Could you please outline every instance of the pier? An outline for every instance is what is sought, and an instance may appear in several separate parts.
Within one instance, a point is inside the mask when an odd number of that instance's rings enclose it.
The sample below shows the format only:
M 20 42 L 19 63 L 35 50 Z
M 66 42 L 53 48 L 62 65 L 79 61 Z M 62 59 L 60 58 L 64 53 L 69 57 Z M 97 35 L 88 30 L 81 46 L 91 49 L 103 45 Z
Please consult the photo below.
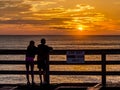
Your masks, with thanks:
M 118 76 L 120 75 L 120 71 L 107 71 L 106 68 L 107 65 L 120 65 L 120 60 L 106 60 L 107 55 L 120 55 L 120 50 L 118 49 L 100 49 L 90 50 L 84 49 L 86 50 L 54 50 L 49 54 L 52 55 L 66 55 L 66 52 L 69 51 L 84 51 L 85 53 L 85 55 L 100 55 L 101 59 L 100 61 L 86 61 L 83 63 L 67 63 L 66 61 L 62 61 L 56 60 L 58 61 L 53 61 L 49 60 L 48 65 L 47 79 L 48 85 L 46 86 L 41 86 L 37 85 L 33 87 L 29 87 L 30 90 L 40 90 L 38 89 L 43 88 L 43 90 L 47 89 L 48 90 L 54 90 L 71 89 L 89 90 L 108 90 L 112 88 L 116 88 L 114 89 L 119 90 L 120 88 L 120 86 L 115 84 L 108 84 L 106 81 L 106 77 L 109 76 Z M 101 76 L 101 83 L 72 83 L 72 81 L 69 83 L 50 83 L 50 76 L 53 75 L 58 75 L 59 78 L 59 75 L 92 75 Z M 51 71 L 50 69 L 50 65 L 91 65 L 100 65 L 101 67 L 101 71 Z M 15 84 L 1 84 L 0 86 L 0 90 L 27 90 L 28 87 L 26 85 L 22 84 L 19 85 Z M 26 50 L 0 50 L 0 55 L 25 55 Z M 21 71 L 23 70 L 18 71 L 14 70 L 0 70 L 0 75 L 25 75 L 26 73 L 26 71 Z M 0 64 L 9 65 L 25 65 L 25 61 L 21 60 L 16 61 L 10 60 L 0 60 Z M 34 71 L 35 74 L 38 74 L 38 71 Z M 96 88 L 98 89 L 93 89 Z M 1 80 L 0 82 L 2 82 Z M 36 62 L 35 63 L 36 65 Z

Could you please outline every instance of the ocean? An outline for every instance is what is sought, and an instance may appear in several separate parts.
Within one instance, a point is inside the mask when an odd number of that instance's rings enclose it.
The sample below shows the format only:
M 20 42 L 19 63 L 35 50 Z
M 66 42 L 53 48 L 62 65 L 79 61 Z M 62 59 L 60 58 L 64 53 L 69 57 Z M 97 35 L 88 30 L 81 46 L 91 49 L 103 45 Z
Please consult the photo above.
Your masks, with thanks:
M 104 35 L 91 35 L 83 36 L 75 35 L 77 36 L 73 35 L 1 35 L 0 38 L 0 49 L 26 49 L 26 47 L 28 44 L 30 40 L 34 40 L 36 43 L 37 46 L 40 42 L 40 39 L 43 38 L 45 38 L 47 40 L 47 44 L 51 46 L 55 49 L 102 49 L 100 48 L 107 49 L 116 48 L 120 48 L 120 36 L 116 35 L 117 36 L 111 35 L 106 36 Z
M 86 35 L 82 36 L 76 35 L 77 36 L 73 35 L 1 35 L 0 38 L 0 49 L 18 49 L 16 50 L 26 49 L 28 44 L 30 40 L 34 40 L 36 47 L 40 42 L 41 38 L 45 38 L 46 40 L 46 44 L 52 47 L 53 47 L 54 50 L 59 50 L 68 49 L 72 50 L 73 49 L 80 49 L 78 50 L 87 49 L 119 49 L 120 47 L 120 37 L 118 34 L 117 36 L 111 35 Z M 51 83 L 67 83 L 72 81 L 73 82 L 81 82 L 79 83 L 86 82 L 95 82 L 100 83 L 101 81 L 101 76 L 80 75 L 68 75 L 64 76 L 62 75 L 58 76 L 57 75 L 53 76 L 50 76 Z M 57 65 L 59 66 L 50 66 L 50 70 L 69 70 L 67 71 L 73 70 L 86 71 L 84 70 L 91 71 L 100 71 L 101 66 L 92 65 L 92 66 L 87 65 L 83 66 L 79 65 L 67 66 Z M 11 83 L 26 83 L 26 79 L 25 75 L 0 75 L 0 84 L 6 83 L 10 84 Z M 17 56 L 11 55 L 0 55 L 0 60 L 25 60 L 25 55 L 15 55 Z M 25 66 L 21 65 L 0 65 L 0 70 L 25 70 Z M 108 76 L 107 78 L 107 82 L 114 83 L 119 83 L 120 81 L 120 77 L 118 76 Z M 65 61 L 66 59 L 66 55 L 61 55 L 57 56 L 53 55 L 55 56 L 50 56 L 50 60 L 61 60 Z M 108 65 L 107 68 L 107 70 L 119 71 L 120 69 L 119 65 L 113 66 L 112 65 Z M 100 56 L 95 55 L 93 56 L 87 56 L 86 55 L 85 60 L 89 60 L 93 59 L 96 60 L 100 60 Z M 120 56 L 119 55 L 115 55 L 113 56 L 109 56 L 109 59 L 113 59 L 116 58 L 120 60 Z M 39 77 L 37 74 L 35 77 L 35 82 L 38 83 L 39 83 Z M 35 66 L 35 70 L 38 70 L 37 67 L 38 66 Z M 35 59 L 36 61 L 36 58 Z

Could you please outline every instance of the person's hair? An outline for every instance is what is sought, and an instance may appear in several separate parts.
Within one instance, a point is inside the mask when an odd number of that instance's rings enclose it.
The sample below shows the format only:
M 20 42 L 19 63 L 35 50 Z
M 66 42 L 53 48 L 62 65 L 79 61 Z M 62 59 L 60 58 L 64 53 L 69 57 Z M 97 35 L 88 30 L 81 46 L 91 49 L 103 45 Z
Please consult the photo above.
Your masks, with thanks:
M 43 44 L 47 43 L 46 42 L 46 41 L 43 37 L 41 40 L 42 45 Z
M 34 45 L 35 42 L 32 40 L 30 41 L 30 45 Z

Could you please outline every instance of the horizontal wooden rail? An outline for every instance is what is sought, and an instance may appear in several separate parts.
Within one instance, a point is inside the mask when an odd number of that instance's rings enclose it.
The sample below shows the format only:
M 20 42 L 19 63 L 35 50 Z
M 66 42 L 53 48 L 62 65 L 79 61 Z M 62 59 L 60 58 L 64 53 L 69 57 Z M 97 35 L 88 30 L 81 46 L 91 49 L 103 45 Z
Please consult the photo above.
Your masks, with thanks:
M 50 75 L 101 75 L 101 71 L 95 71 L 97 72 L 89 71 L 50 71 Z M 22 75 L 26 74 L 26 71 L 22 71 L 12 70 L 13 71 L 7 70 L 2 70 L 1 72 L 0 70 L 0 74 L 13 74 L 11 75 L 15 74 L 13 75 L 17 74 L 16 75 L 20 74 L 24 74 Z M 34 74 L 38 74 L 38 71 L 35 71 Z
M 49 53 L 52 55 L 66 55 L 66 52 L 69 51 L 84 51 L 85 53 L 85 55 L 90 55 L 103 54 L 120 54 L 120 49 L 97 49 L 93 50 L 87 49 L 84 49 L 80 50 L 54 50 L 51 52 Z M 13 50 L 1 49 L 0 51 L 0 55 L 8 55 L 6 54 L 13 55 L 11 54 L 16 55 L 22 55 L 23 53 L 23 56 L 26 52 L 26 50 Z
M 101 65 L 102 63 L 102 61 L 86 61 L 83 63 L 67 63 L 66 61 L 62 61 L 61 60 L 57 61 L 50 61 L 49 64 L 52 65 Z M 25 61 L 21 60 L 16 61 L 12 60 L 0 60 L 0 64 L 3 64 L 1 65 L 5 64 L 9 64 L 14 65 L 12 64 L 19 65 L 25 65 Z M 119 65 L 120 64 L 120 60 L 115 60 L 117 61 L 106 61 L 106 65 Z M 36 61 L 33 63 L 37 64 L 37 61 Z
M 102 75 L 102 72 L 100 71 L 50 71 L 50 75 Z M 0 74 L 7 74 L 12 75 L 16 75 L 20 74 L 21 75 L 25 75 L 26 73 L 26 71 L 22 71 L 18 70 L 20 71 L 16 70 L 2 70 L 1 69 Z M 116 75 L 114 76 L 120 75 L 120 72 L 118 71 L 108 71 L 107 70 L 106 75 L 113 75 L 111 76 Z M 34 74 L 38 75 L 38 71 L 34 71 Z

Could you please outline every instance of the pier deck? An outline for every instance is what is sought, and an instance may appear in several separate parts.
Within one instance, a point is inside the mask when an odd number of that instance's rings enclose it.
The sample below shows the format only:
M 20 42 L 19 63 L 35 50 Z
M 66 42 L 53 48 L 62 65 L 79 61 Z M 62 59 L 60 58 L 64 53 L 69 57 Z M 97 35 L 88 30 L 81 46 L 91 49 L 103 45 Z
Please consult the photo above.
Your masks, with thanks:
M 24 85 L 26 84 L 22 84 L 16 85 L 18 84 L 14 85 L 16 84 L 13 85 L 7 84 L 1 84 L 0 86 L 0 90 L 61 90 L 68 89 L 66 90 L 70 89 L 81 90 L 87 90 L 88 87 L 91 87 L 94 85 L 89 85 L 89 86 L 86 84 L 87 85 L 83 84 L 82 84 L 78 86 L 79 85 L 73 85 L 59 84 L 55 84 L 45 85 L 41 85 L 37 84 L 33 86 L 32 85 L 30 86 Z
M 33 87 L 32 85 L 28 86 L 25 84 L 0 84 L 0 90 L 68 90 L 72 89 L 77 90 L 111 90 L 115 89 L 116 90 L 120 90 L 120 86 L 116 84 L 109 85 L 108 87 L 104 87 L 104 89 L 100 84 L 92 83 L 80 83 L 82 84 L 76 83 L 78 84 L 73 83 L 72 85 L 72 83 L 66 84 L 68 83 L 65 83 L 61 84 L 55 84 L 43 85 L 35 84 Z

